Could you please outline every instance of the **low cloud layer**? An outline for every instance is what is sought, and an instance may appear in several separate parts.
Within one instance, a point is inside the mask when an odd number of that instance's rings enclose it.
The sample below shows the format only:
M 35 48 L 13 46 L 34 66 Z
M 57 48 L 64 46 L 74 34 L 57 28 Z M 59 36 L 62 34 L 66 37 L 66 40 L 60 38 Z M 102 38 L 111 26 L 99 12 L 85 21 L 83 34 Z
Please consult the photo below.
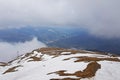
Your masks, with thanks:
M 7 61 L 11 60 L 20 55 L 25 53 L 30 52 L 35 49 L 42 47 L 46 47 L 47 46 L 43 43 L 37 40 L 37 38 L 33 38 L 33 40 L 29 41 L 27 41 L 23 43 L 19 42 L 21 43 L 15 43 L 13 44 L 5 42 L 0 42 L 0 61 Z
M 77 26 L 88 29 L 91 33 L 98 36 L 113 37 L 120 37 L 120 8 L 119 10 L 120 6 L 119 4 L 120 2 L 119 0 L 0 0 L 0 28 L 18 28 L 26 26 L 67 26 L 72 25 Z

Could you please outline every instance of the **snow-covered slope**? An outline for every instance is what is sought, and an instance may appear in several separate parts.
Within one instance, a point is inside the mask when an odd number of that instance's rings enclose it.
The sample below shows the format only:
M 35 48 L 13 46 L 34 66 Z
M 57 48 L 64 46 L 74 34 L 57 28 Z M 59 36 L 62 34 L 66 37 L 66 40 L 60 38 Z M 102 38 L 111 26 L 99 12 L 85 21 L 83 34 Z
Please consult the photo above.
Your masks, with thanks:
M 98 52 L 95 52 L 83 50 L 73 50 L 69 49 L 51 48 L 40 48 L 42 49 L 37 49 L 31 52 L 24 55 L 18 57 L 14 60 L 9 62 L 8 64 L 0 66 L 0 80 L 120 80 L 120 75 L 119 77 L 120 71 L 120 57 L 109 54 L 109 55 Z

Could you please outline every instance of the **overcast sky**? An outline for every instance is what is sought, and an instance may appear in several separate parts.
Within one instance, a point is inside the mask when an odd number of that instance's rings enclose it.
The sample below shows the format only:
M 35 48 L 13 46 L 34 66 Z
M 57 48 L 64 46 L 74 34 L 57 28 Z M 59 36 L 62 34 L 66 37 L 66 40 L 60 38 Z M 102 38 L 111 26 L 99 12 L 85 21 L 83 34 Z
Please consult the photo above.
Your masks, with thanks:
M 0 0 L 0 28 L 5 28 L 3 29 L 12 28 L 17 28 L 24 27 L 29 25 L 34 27 L 35 26 L 64 26 L 75 25 L 84 28 L 88 29 L 90 32 L 91 33 L 98 36 L 113 37 L 120 37 L 120 0 Z

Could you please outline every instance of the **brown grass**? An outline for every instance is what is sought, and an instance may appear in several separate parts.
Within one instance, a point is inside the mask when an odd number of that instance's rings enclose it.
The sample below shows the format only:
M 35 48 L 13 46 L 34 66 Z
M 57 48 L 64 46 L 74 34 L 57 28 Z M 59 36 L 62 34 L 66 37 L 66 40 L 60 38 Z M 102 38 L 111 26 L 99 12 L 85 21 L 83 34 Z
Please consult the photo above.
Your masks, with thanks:
M 101 68 L 101 65 L 96 62 L 92 62 L 88 64 L 86 69 L 85 69 L 82 71 L 77 71 L 74 73 L 66 73 L 65 74 L 66 70 L 57 71 L 52 73 L 48 73 L 48 75 L 51 74 L 55 73 L 59 75 L 60 76 L 75 76 L 80 78 L 78 79 L 83 78 L 90 78 L 94 76 L 95 76 L 97 70 Z M 60 80 L 64 80 L 64 79 L 57 79 Z M 65 79 L 65 80 L 68 80 L 67 79 Z M 69 80 L 70 80 L 72 79 L 68 79 Z M 77 80 L 76 78 L 75 80 Z
M 57 79 L 54 78 L 49 80 L 80 80 L 80 78 L 69 78 Z
M 4 74 L 17 71 L 16 68 L 20 67 L 22 65 L 17 65 L 19 66 L 15 66 L 11 68 L 10 68 L 3 73 Z
M 31 53 L 26 53 L 25 56 L 21 57 L 19 56 L 15 59 L 8 62 L 9 63 L 11 63 L 18 59 L 20 59 L 18 62 L 18 63 L 22 62 L 20 61 L 27 57 L 29 57 L 32 53 L 33 55 L 32 51 Z M 21 56 L 22 56 L 22 55 L 21 54 Z M 20 57 L 21 58 L 19 58 L 19 57 Z
M 55 54 L 63 55 L 65 54 L 61 54 L 59 53 L 66 52 L 71 52 L 71 54 L 81 53 L 86 54 L 84 53 L 97 54 L 108 55 L 108 53 L 104 52 L 96 52 L 98 51 L 94 52 L 96 51 L 91 52 L 93 51 L 89 52 L 85 50 L 79 50 L 71 49 L 57 48 L 49 47 L 45 47 L 43 48 L 42 48 L 34 50 L 34 51 L 41 52 L 44 54 L 56 55 Z M 115 55 L 111 54 L 112 57 L 117 57 L 117 55 Z
M 34 51 L 41 52 L 42 54 L 46 54 L 54 56 L 53 58 L 57 57 L 61 55 L 71 55 L 69 54 L 60 54 L 63 52 L 71 52 L 71 54 L 81 53 L 85 54 L 86 53 L 97 54 L 108 55 L 108 53 L 100 52 L 90 52 L 83 50 L 67 49 L 62 48 L 58 48 L 48 47 L 45 47 L 41 48 L 34 50 L 30 53 L 25 54 L 25 56 L 21 57 L 21 60 L 17 62 L 19 63 L 22 59 L 23 59 L 30 56 L 32 54 L 33 54 Z M 15 59 L 7 63 L 12 63 L 14 61 L 18 59 L 18 58 Z M 117 55 L 113 55 L 111 54 L 112 57 L 117 57 Z
M 41 59 L 42 58 L 33 56 L 28 59 L 32 59 L 33 60 L 29 60 L 28 62 L 33 61 L 41 61 Z
M 8 64 L 4 62 L 0 62 L 0 66 L 7 66 Z
M 120 60 L 117 58 L 103 58 L 91 57 L 79 57 L 78 60 L 74 61 L 76 62 L 87 61 L 87 62 L 94 61 L 105 61 L 103 60 L 109 61 L 113 61 L 120 62 Z
M 35 51 L 43 53 L 41 54 L 46 54 L 54 56 L 53 58 L 57 57 L 61 55 L 71 55 L 69 54 L 60 54 L 63 52 L 71 52 L 71 54 L 82 53 L 89 53 L 87 51 L 81 50 L 76 50 L 70 49 L 58 48 L 54 48 L 48 47 L 46 48 L 42 48 L 34 50 Z M 33 52 L 33 51 L 32 50 L 32 52 Z
M 96 71 L 101 68 L 101 65 L 96 62 L 92 62 L 88 64 L 86 70 L 85 68 L 82 72 L 80 71 L 75 72 L 75 73 L 77 77 L 88 78 L 95 76 Z
M 55 48 L 51 47 L 47 47 L 45 48 L 40 48 L 40 51 L 47 51 L 50 50 L 48 51 L 53 50 L 64 50 L 64 48 Z
M 87 51 L 81 50 L 68 49 L 60 48 L 54 48 L 49 47 L 45 48 L 41 48 L 36 50 L 41 52 L 50 51 L 58 51 L 67 52 L 71 52 L 72 54 L 79 53 L 89 53 Z
M 17 59 L 14 59 L 8 62 L 8 64 L 13 62 L 19 58 L 15 58 Z
M 32 53 L 33 54 L 32 52 L 30 53 L 25 54 L 25 57 L 29 57 Z
M 108 53 L 106 52 L 102 52 L 92 51 L 96 54 L 108 55 L 110 54 L 111 57 L 120 57 L 120 55 Z
M 47 47 L 45 48 L 46 47 L 38 49 L 37 50 L 38 52 L 51 51 L 59 51 L 60 50 L 64 52 L 71 52 L 71 54 L 82 53 L 86 53 L 97 54 L 108 55 L 110 53 L 104 52 L 92 51 L 80 50 L 72 49 L 58 48 Z M 111 57 L 118 57 L 120 55 L 111 54 Z
M 109 61 L 113 61 L 120 62 L 120 59 L 116 58 L 100 58 L 94 57 L 82 56 L 83 57 L 79 56 L 81 57 L 74 57 L 63 59 L 66 60 L 70 60 L 72 58 L 76 58 L 78 59 L 73 62 L 79 62 L 86 61 L 84 62 L 97 61 L 105 61 L 103 60 Z
M 68 52 L 71 52 L 71 54 L 82 53 L 89 53 L 87 51 L 81 50 L 76 50 L 68 49 Z

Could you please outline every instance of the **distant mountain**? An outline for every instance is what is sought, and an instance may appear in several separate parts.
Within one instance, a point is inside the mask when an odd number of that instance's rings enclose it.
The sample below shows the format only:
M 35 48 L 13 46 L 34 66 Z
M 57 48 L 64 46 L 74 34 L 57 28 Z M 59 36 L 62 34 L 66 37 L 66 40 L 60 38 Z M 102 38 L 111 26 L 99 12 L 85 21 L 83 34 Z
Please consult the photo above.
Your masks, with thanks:
M 39 41 L 41 41 L 48 45 L 48 46 L 53 47 L 58 47 L 71 48 L 84 49 L 91 50 L 95 50 L 107 52 L 111 52 L 116 54 L 120 54 L 120 39 L 118 38 L 113 38 L 109 39 L 98 37 L 95 36 L 90 34 L 88 30 L 82 29 L 78 27 L 38 27 L 40 28 L 36 27 L 25 27 L 23 28 L 16 29 L 14 28 L 15 29 L 10 29 L 0 30 L 0 41 L 6 41 L 11 43 L 18 42 L 23 42 L 27 41 L 32 40 L 33 37 L 37 37 Z
M 114 39 L 116 38 L 109 39 L 97 37 L 85 32 L 79 33 L 75 32 L 78 33 L 74 36 L 73 36 L 66 38 L 60 39 L 51 43 L 48 44 L 49 46 L 58 47 L 70 48 L 85 49 L 95 51 L 100 51 L 113 53 L 118 54 L 120 55 L 120 48 L 119 50 L 120 46 L 120 39 Z
M 11 61 L 7 63 L 0 63 L 5 65 L 0 66 L 0 80 L 120 80 L 120 75 L 119 77 L 120 71 L 120 57 L 118 56 L 113 55 L 109 53 L 105 53 L 89 51 L 85 50 L 66 49 L 63 48 L 40 48 L 42 49 L 37 49 L 32 51 L 32 52 L 19 56 L 14 60 Z
M 37 37 L 40 41 L 42 41 L 46 43 L 53 41 L 54 41 L 68 37 L 73 36 L 75 35 L 75 31 L 78 29 L 74 28 L 70 28 L 66 27 L 64 28 L 56 27 L 58 28 L 48 27 L 38 27 L 40 28 L 36 27 L 38 28 L 34 27 L 27 27 L 18 29 L 13 28 L 15 29 L 10 29 L 0 30 L 0 39 L 1 41 L 14 42 L 23 42 L 27 40 L 31 40 L 33 37 Z

